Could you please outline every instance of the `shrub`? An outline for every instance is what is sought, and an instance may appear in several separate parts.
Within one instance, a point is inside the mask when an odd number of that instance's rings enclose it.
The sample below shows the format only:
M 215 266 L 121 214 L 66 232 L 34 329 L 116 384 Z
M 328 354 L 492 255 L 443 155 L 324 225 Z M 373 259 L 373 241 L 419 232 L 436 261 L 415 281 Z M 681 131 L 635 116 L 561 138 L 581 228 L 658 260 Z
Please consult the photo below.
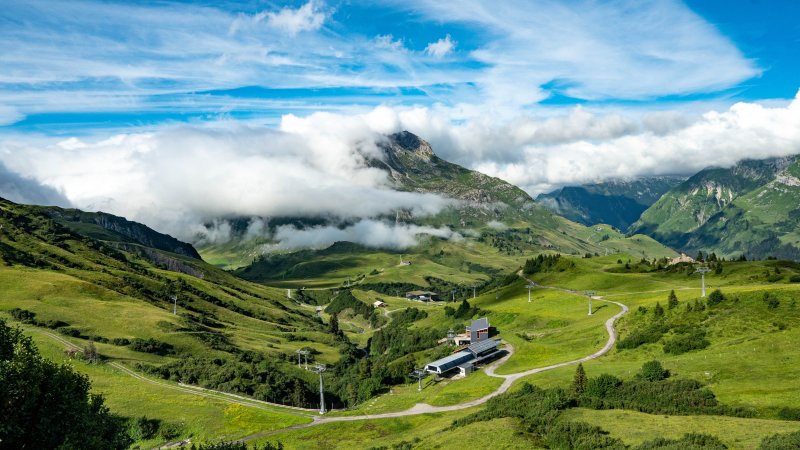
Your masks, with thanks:
M 8 312 L 14 319 L 26 324 L 35 324 L 35 318 L 36 314 L 30 311 L 18 308 L 11 308 Z
M 135 351 L 157 354 L 162 356 L 171 352 L 174 347 L 170 344 L 151 338 L 145 339 L 135 338 L 130 341 L 130 348 Z
M 705 337 L 705 332 L 702 330 L 696 329 L 688 334 L 678 335 L 666 341 L 663 346 L 663 351 L 666 353 L 677 355 L 685 353 L 694 350 L 702 349 L 707 347 L 711 344 Z
M 779 418 L 783 420 L 793 420 L 800 421 L 800 408 L 793 408 L 785 407 L 780 410 L 778 414 Z
M 794 450 L 800 447 L 800 431 L 790 433 L 778 434 L 763 438 L 759 446 L 759 450 Z
M 795 283 L 800 283 L 800 274 L 795 274 L 797 275 L 792 275 L 789 279 L 790 282 Z
M 595 397 L 604 397 L 610 393 L 614 389 L 622 384 L 622 380 L 612 375 L 606 374 L 602 374 L 599 376 L 588 380 L 585 391 L 584 390 L 585 395 Z
M 129 436 L 136 441 L 146 440 L 155 437 L 160 427 L 161 421 L 157 419 L 149 419 L 145 416 L 141 416 L 130 420 L 129 425 Z
M 645 380 L 653 382 L 660 381 L 665 379 L 669 377 L 670 373 L 668 370 L 664 369 L 660 362 L 655 360 L 644 363 L 639 372 L 639 377 Z
M 122 346 L 126 346 L 130 344 L 132 342 L 126 338 L 115 338 L 111 340 L 112 345 Z
M 645 328 L 637 330 L 635 330 L 628 336 L 618 341 L 617 346 L 618 349 L 633 349 L 648 343 L 654 343 L 660 340 L 666 330 L 664 325 L 660 324 L 653 324 Z
M 724 301 L 725 297 L 719 289 L 715 289 L 709 296 L 707 300 L 707 303 L 709 307 L 716 305 Z
M 634 449 L 636 450 L 722 450 L 727 449 L 726 445 L 720 441 L 717 437 L 705 434 L 688 433 L 678 440 L 674 439 L 658 438 L 654 440 L 645 442 Z

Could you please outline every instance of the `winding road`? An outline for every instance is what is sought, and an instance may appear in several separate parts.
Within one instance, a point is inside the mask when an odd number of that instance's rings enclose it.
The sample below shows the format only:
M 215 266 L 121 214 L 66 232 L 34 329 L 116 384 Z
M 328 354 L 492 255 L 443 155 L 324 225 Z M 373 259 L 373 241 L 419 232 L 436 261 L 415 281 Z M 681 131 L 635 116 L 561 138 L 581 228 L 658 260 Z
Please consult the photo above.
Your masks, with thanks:
M 616 301 L 606 300 L 599 297 L 593 297 L 598 300 L 614 304 L 620 307 L 621 311 L 610 318 L 605 322 L 605 327 L 608 333 L 609 337 L 605 345 L 595 353 L 582 358 L 528 370 L 512 374 L 502 375 L 495 373 L 496 368 L 508 360 L 514 353 L 514 348 L 507 344 L 508 353 L 503 357 L 485 368 L 484 372 L 489 376 L 504 379 L 503 383 L 493 392 L 483 397 L 460 404 L 447 406 L 432 406 L 420 402 L 408 410 L 378 414 L 333 417 L 327 416 L 314 416 L 312 422 L 282 429 L 256 434 L 242 438 L 237 442 L 244 442 L 263 437 L 290 431 L 328 423 L 358 421 L 411 416 L 417 415 L 461 410 L 484 404 L 492 398 L 507 392 L 514 382 L 527 376 L 567 366 L 574 365 L 596 359 L 608 353 L 613 347 L 617 340 L 617 333 L 614 326 L 616 321 L 628 312 L 629 308 L 625 305 Z
M 596 359 L 608 353 L 617 342 L 617 333 L 614 325 L 617 320 L 628 312 L 629 308 L 624 304 L 597 296 L 594 299 L 619 306 L 622 310 L 604 322 L 609 337 L 605 345 L 598 351 L 582 358 L 510 374 L 500 375 L 494 371 L 514 354 L 514 349 L 510 344 L 506 344 L 507 355 L 485 367 L 484 372 L 489 376 L 503 379 L 502 383 L 495 391 L 480 398 L 459 404 L 447 406 L 435 406 L 419 403 L 408 410 L 368 415 L 340 416 L 321 416 L 312 414 L 315 410 L 291 407 L 261 401 L 218 391 L 180 384 L 176 385 L 147 378 L 116 362 L 108 364 L 125 373 L 142 381 L 162 387 L 244 406 L 296 415 L 311 418 L 311 422 L 281 429 L 254 434 L 240 439 L 237 442 L 244 442 L 267 436 L 328 423 L 358 421 L 401 417 L 461 410 L 481 405 L 493 398 L 508 391 L 515 381 L 527 376 Z M 43 330 L 35 330 L 72 348 L 79 348 L 60 336 Z M 541 288 L 556 289 L 575 294 L 576 291 L 555 287 L 536 285 Z M 388 314 L 395 312 L 385 310 L 384 314 L 391 319 Z

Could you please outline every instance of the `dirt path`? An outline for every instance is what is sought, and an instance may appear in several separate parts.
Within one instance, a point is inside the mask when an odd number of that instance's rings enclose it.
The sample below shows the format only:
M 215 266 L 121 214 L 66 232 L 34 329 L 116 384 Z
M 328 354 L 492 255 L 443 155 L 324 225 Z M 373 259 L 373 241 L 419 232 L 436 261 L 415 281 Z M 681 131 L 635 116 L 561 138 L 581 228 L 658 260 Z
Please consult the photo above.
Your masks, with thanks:
M 259 433 L 242 438 L 238 442 L 244 442 L 263 437 L 303 428 L 329 423 L 358 421 L 412 416 L 417 415 L 461 410 L 481 405 L 493 398 L 508 391 L 514 382 L 527 376 L 596 359 L 608 353 L 617 341 L 617 333 L 614 325 L 617 320 L 629 311 L 628 306 L 595 295 L 594 299 L 614 304 L 622 309 L 604 323 L 609 337 L 605 345 L 599 350 L 592 354 L 582 358 L 511 374 L 501 375 L 495 373 L 496 368 L 506 362 L 514 353 L 514 348 L 507 343 L 507 354 L 484 369 L 485 373 L 489 376 L 503 379 L 503 383 L 493 392 L 483 397 L 456 405 L 444 406 L 435 406 L 419 403 L 407 410 L 379 414 L 335 417 L 312 415 L 316 410 L 291 407 L 256 400 L 217 391 L 183 385 L 174 385 L 145 377 L 116 362 L 108 363 L 113 367 L 143 382 L 186 393 L 215 399 L 226 402 L 254 408 L 296 415 L 312 419 L 311 422 L 268 432 Z M 77 346 L 57 335 L 43 330 L 35 330 L 58 341 L 71 348 L 78 348 Z M 559 290 L 578 295 L 577 291 L 556 287 L 537 285 L 537 287 Z M 399 309 L 390 311 L 384 310 L 384 315 L 390 319 L 389 315 Z M 520 274 L 528 283 L 533 282 Z
M 109 362 L 108 365 L 128 375 L 146 383 L 181 392 L 257 409 L 295 415 L 314 419 L 313 413 L 317 411 L 316 409 L 306 409 L 282 405 L 244 397 L 233 394 L 180 384 L 176 385 L 146 377 L 132 370 L 117 362 Z M 58 335 L 41 329 L 31 329 L 37 332 L 57 341 L 69 348 L 74 349 L 83 350 L 81 348 Z
M 600 357 L 608 353 L 613 347 L 617 340 L 617 333 L 614 325 L 617 320 L 629 311 L 628 307 L 621 303 L 609 300 L 605 300 L 596 295 L 595 300 L 611 303 L 620 307 L 621 311 L 610 318 L 605 322 L 605 327 L 608 333 L 609 337 L 605 345 L 599 350 L 592 354 L 582 358 L 528 370 L 512 374 L 502 375 L 495 373 L 496 368 L 506 362 L 514 353 L 513 347 L 507 344 L 507 354 L 484 369 L 485 373 L 489 376 L 504 379 L 503 383 L 493 392 L 483 397 L 460 404 L 447 406 L 432 406 L 427 404 L 419 403 L 407 410 L 380 414 L 334 417 L 315 417 L 313 422 L 284 429 L 261 433 L 245 437 L 238 441 L 243 442 L 292 430 L 310 427 L 327 423 L 357 421 L 411 416 L 417 415 L 461 410 L 484 404 L 492 398 L 507 392 L 516 381 L 527 376 L 554 369 L 589 361 Z M 555 288 L 569 292 L 575 292 L 564 289 Z

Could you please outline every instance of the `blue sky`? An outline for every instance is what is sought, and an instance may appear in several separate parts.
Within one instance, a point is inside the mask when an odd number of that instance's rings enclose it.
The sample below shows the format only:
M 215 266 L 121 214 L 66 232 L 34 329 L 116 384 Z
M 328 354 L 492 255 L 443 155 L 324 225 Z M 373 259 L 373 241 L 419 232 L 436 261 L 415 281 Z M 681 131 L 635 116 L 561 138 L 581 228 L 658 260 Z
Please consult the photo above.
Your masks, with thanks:
M 0 56 L 0 123 L 6 131 L 68 135 L 89 133 L 106 128 L 146 127 L 165 123 L 244 119 L 275 125 L 283 114 L 307 115 L 315 111 L 355 111 L 380 105 L 477 105 L 508 116 L 528 111 L 547 115 L 549 110 L 580 104 L 592 108 L 691 108 L 694 102 L 729 104 L 740 100 L 791 99 L 799 87 L 800 3 L 792 1 L 592 2 L 438 2 L 430 0 L 371 2 L 322 1 L 280 2 L 100 2 L 84 0 L 74 2 L 46 1 L 14 2 L 0 10 L 0 44 L 5 50 Z
M 22 202 L 51 202 L 123 215 L 184 238 L 227 236 L 223 217 L 323 216 L 367 221 L 365 227 L 378 233 L 394 232 L 373 221 L 404 208 L 425 216 L 440 210 L 450 201 L 436 196 L 397 192 L 386 173 L 372 168 L 367 160 L 382 156 L 376 144 L 387 134 L 406 129 L 429 141 L 438 156 L 518 185 L 533 195 L 566 185 L 658 175 L 690 175 L 710 165 L 729 166 L 743 159 L 800 154 L 800 27 L 800 1 L 550 0 L 387 0 L 380 2 L 335 0 L 265 1 L 188 1 L 30 0 L 5 3 L 0 15 L 0 195 Z M 400 229 L 392 239 L 408 243 L 418 230 Z

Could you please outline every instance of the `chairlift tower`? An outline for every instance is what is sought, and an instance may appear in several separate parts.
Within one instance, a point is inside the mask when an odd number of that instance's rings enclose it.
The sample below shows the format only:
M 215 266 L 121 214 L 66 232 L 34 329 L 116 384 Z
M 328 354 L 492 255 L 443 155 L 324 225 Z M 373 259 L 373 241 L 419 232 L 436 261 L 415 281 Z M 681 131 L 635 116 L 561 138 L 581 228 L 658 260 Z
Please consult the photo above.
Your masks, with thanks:
M 588 297 L 588 302 L 589 310 L 588 315 L 593 315 L 592 302 L 592 297 L 596 295 L 596 292 L 592 291 L 588 291 L 584 294 Z
M 325 414 L 326 410 L 324 396 L 323 372 L 325 372 L 326 368 L 325 364 L 317 363 L 311 370 L 314 372 L 319 374 L 320 390 L 320 405 L 319 414 Z
M 447 339 L 448 345 L 454 345 L 455 343 L 455 331 L 451 328 L 450 328 L 447 333 Z
M 702 293 L 701 297 L 706 297 L 706 291 L 704 277 L 705 279 L 705 274 L 711 272 L 710 268 L 706 266 L 703 266 L 696 269 L 695 273 L 701 273 Z
M 421 384 L 421 380 L 426 377 L 427 377 L 428 373 L 425 371 L 421 369 L 414 369 L 414 371 L 409 375 L 413 378 L 417 379 L 418 381 L 418 392 L 421 392 L 422 388 Z
M 474 285 L 472 286 L 473 290 L 473 299 L 477 298 L 476 297 L 476 286 Z
M 299 349 L 295 352 L 298 354 L 298 367 L 300 367 L 300 359 L 301 355 L 303 356 L 305 363 L 305 369 L 308 370 L 308 359 L 307 357 L 310 353 L 310 351 L 305 349 Z
M 531 289 L 536 287 L 536 283 L 532 282 L 531 283 L 525 286 L 528 290 L 528 303 L 531 303 Z
M 177 315 L 177 297 L 178 296 L 174 295 L 170 297 L 173 301 L 173 315 Z

